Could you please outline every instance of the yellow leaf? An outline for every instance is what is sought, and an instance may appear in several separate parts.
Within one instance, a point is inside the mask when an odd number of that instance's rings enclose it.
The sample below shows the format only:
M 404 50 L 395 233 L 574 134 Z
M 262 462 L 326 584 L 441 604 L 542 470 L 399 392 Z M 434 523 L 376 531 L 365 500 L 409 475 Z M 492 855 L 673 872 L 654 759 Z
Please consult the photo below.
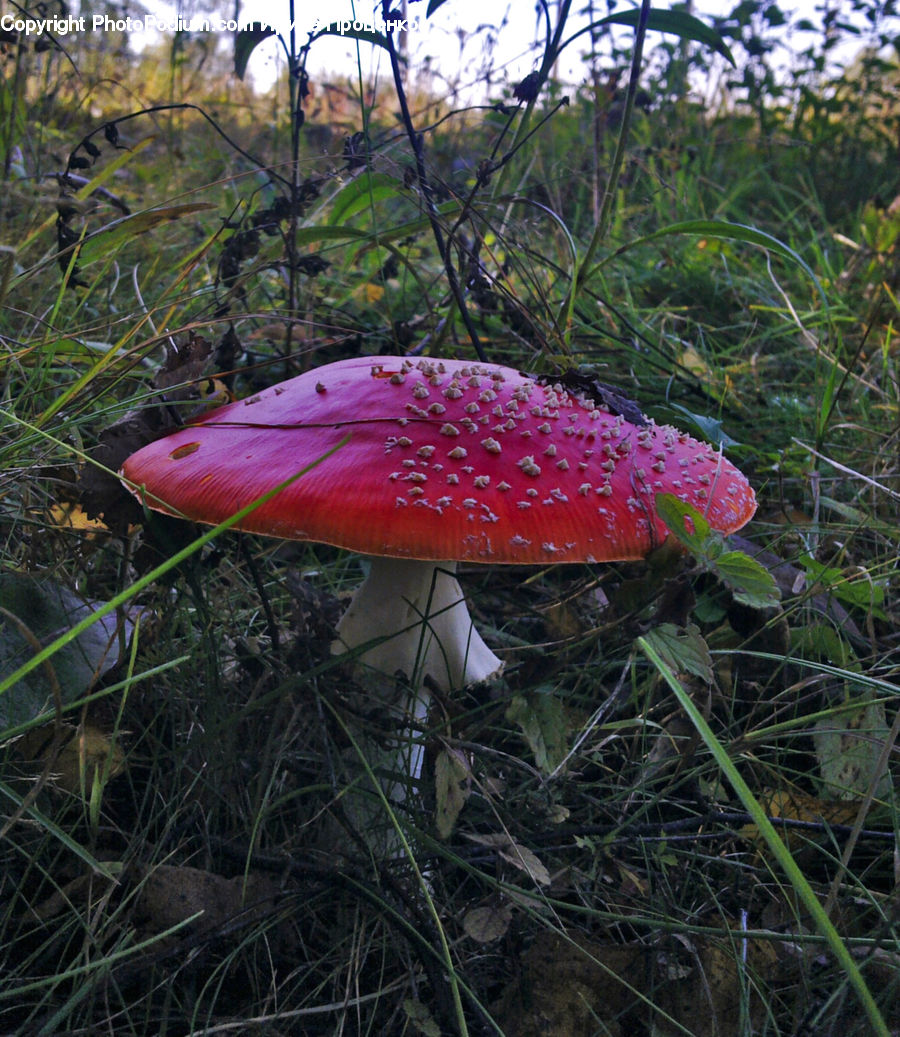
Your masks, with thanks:
M 435 760 L 436 825 L 438 833 L 441 838 L 449 837 L 461 810 L 470 793 L 471 777 L 468 764 L 463 754 L 456 750 L 442 749 Z
M 365 282 L 356 289 L 353 294 L 358 300 L 370 305 L 373 305 L 381 300 L 384 295 L 384 290 L 383 286 L 369 282 Z
M 52 780 L 57 787 L 74 794 L 83 794 L 89 800 L 95 778 L 101 775 L 104 783 L 124 770 L 124 754 L 119 746 L 109 738 L 105 732 L 91 725 L 84 725 L 77 728 L 67 727 L 68 735 L 57 756 L 52 773 Z M 53 733 L 52 725 L 45 725 L 29 731 L 15 742 L 15 747 L 20 756 L 27 761 L 43 765 L 51 744 Z
M 822 800 L 798 789 L 764 789 L 758 798 L 761 805 L 769 817 L 821 824 L 853 824 L 859 805 L 848 801 L 834 801 Z M 791 851 L 795 853 L 806 845 L 819 833 L 809 830 L 793 829 L 788 826 L 778 826 L 781 837 Z M 755 825 L 750 824 L 741 828 L 741 835 L 762 849 L 765 845 Z
M 80 504 L 68 502 L 54 505 L 49 509 L 49 517 L 52 523 L 59 527 L 68 528 L 89 534 L 92 538 L 94 534 L 108 532 L 108 528 L 101 520 L 89 518 Z

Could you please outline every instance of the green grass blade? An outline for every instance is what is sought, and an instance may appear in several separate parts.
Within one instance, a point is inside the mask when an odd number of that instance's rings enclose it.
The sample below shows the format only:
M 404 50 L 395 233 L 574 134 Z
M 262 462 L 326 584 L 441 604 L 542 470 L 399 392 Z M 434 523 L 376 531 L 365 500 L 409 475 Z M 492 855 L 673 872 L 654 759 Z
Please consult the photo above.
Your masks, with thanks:
M 11 801 L 17 810 L 24 808 L 23 813 L 37 822 L 42 829 L 54 837 L 74 855 L 81 860 L 95 873 L 114 880 L 114 876 L 107 866 L 95 858 L 86 848 L 82 846 L 68 833 L 33 805 L 25 806 L 25 799 L 4 782 L 0 780 L 0 795 Z
M 722 220 L 696 219 L 669 224 L 649 234 L 635 238 L 608 255 L 589 272 L 590 277 L 613 259 L 638 246 L 666 237 L 676 235 L 693 235 L 718 238 L 751 244 L 777 254 L 797 264 L 815 285 L 823 303 L 828 307 L 824 290 L 816 274 L 801 256 L 778 238 L 766 232 L 750 226 Z
M 791 853 L 776 831 L 763 809 L 738 771 L 725 748 L 719 741 L 694 703 L 690 695 L 651 644 L 644 637 L 638 637 L 637 643 L 660 674 L 665 680 L 748 812 L 770 851 L 777 861 L 833 954 L 844 970 L 859 999 L 873 1029 L 873 1033 L 883 1037 L 890 1037 L 890 1032 L 870 991 L 853 957 L 832 923 Z

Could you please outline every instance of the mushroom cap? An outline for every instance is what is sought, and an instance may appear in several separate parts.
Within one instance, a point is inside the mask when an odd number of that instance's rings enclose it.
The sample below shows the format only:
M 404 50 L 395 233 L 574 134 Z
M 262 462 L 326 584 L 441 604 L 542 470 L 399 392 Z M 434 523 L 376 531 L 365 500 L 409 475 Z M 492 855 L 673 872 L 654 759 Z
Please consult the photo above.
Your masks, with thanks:
M 384 356 L 349 359 L 323 366 L 209 413 L 129 456 L 120 473 L 149 507 L 212 525 L 220 522 L 319 459 L 349 435 L 350 440 L 245 518 L 239 528 L 276 537 L 322 542 L 368 554 L 429 560 L 460 560 L 517 564 L 642 559 L 667 536 L 667 528 L 655 511 L 655 494 L 666 491 L 695 506 L 715 529 L 728 533 L 743 526 L 755 512 L 755 496 L 744 476 L 716 450 L 671 427 L 655 424 L 635 425 L 575 391 L 542 382 L 505 366 L 461 361 Z

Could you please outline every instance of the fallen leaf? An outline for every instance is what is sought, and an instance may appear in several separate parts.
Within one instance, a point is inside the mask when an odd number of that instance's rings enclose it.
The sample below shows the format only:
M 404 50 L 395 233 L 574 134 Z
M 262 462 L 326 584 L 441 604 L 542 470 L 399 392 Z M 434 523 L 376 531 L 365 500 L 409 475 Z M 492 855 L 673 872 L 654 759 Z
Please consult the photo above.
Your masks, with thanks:
M 258 918 L 274 905 L 278 890 L 274 882 L 269 877 L 255 873 L 228 878 L 212 872 L 188 866 L 156 865 L 144 872 L 134 908 L 134 920 L 142 935 L 159 933 L 193 918 L 187 927 L 190 932 L 203 932 L 224 927 L 228 923 L 246 913 L 247 920 Z
M 552 773 L 565 759 L 567 748 L 566 740 L 567 728 L 563 704 L 555 695 L 539 693 L 514 696 L 506 712 L 506 719 L 517 724 L 520 728 L 534 755 L 536 766 L 545 773 Z
M 457 819 L 471 791 L 471 774 L 464 754 L 458 750 L 445 748 L 437 754 L 435 761 L 435 787 L 436 801 L 435 822 L 439 837 L 446 839 L 451 834 Z
M 688 673 L 699 678 L 708 684 L 713 682 L 712 658 L 708 646 L 696 624 L 690 623 L 683 629 L 671 623 L 663 623 L 643 635 L 653 646 L 663 659 L 675 673 Z
M 57 755 L 50 779 L 55 786 L 74 794 L 83 794 L 86 799 L 90 799 L 95 778 L 102 777 L 104 783 L 123 771 L 125 759 L 122 749 L 105 732 L 89 724 L 67 729 L 67 737 Z M 14 742 L 16 752 L 23 760 L 43 766 L 46 753 L 53 739 L 53 725 L 44 725 L 27 732 Z
M 766 1006 L 752 993 L 757 976 L 770 977 L 775 967 L 775 952 L 771 944 L 761 940 L 742 941 L 739 932 L 724 935 L 721 939 L 698 938 L 693 940 L 671 938 L 644 943 L 614 944 L 590 940 L 582 934 L 543 930 L 522 958 L 520 978 L 509 984 L 493 1012 L 502 1032 L 520 1037 L 593 1037 L 597 1034 L 625 1037 L 638 1033 L 652 1033 L 660 1037 L 688 1033 L 695 1037 L 721 1037 L 739 1032 L 743 1010 L 752 1022 L 762 1020 Z
M 428 1007 L 418 1000 L 410 999 L 404 999 L 403 1008 L 410 1023 L 415 1031 L 428 1037 L 441 1037 L 441 1028 L 434 1019 Z
M 824 800 L 796 789 L 764 789 L 757 797 L 768 817 L 822 824 L 853 824 L 859 804 L 838 800 Z M 788 826 L 779 826 L 779 834 L 792 853 L 796 853 L 809 845 L 811 840 L 826 837 L 813 830 L 792 829 Z M 755 843 L 760 850 L 764 851 L 766 846 L 755 825 L 749 824 L 741 828 L 741 835 L 746 839 Z
M 97 534 L 110 532 L 108 528 L 103 521 L 89 517 L 82 507 L 78 503 L 67 502 L 53 505 L 49 510 L 48 517 L 51 523 L 58 527 L 70 529 L 88 534 L 88 538 L 94 538 Z
M 823 718 L 815 724 L 813 739 L 820 772 L 830 796 L 842 800 L 861 799 L 867 794 L 886 740 L 889 734 L 889 726 L 886 720 L 884 702 L 862 700 L 859 704 L 859 708 L 850 712 L 842 711 L 837 715 Z M 875 794 L 877 798 L 891 798 L 892 781 L 890 773 L 886 768 L 876 783 Z
M 509 836 L 504 833 L 497 833 L 484 835 L 471 833 L 465 833 L 467 838 L 482 845 L 494 848 L 497 852 L 499 857 L 526 873 L 536 882 L 541 885 L 550 885 L 551 879 L 548 870 L 533 852 L 515 841 Z
M 508 904 L 476 907 L 467 912 L 463 919 L 463 928 L 468 936 L 480 943 L 487 943 L 497 939 L 504 935 L 507 931 L 512 919 L 512 907 Z

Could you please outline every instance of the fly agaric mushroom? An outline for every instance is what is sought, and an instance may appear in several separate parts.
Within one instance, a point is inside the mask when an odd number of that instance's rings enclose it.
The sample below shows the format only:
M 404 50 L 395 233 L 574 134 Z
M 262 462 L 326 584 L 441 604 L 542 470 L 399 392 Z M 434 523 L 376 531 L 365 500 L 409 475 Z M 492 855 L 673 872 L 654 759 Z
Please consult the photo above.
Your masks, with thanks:
M 755 497 L 745 477 L 715 449 L 665 425 L 631 423 L 579 391 L 544 383 L 508 367 L 461 361 L 383 356 L 348 359 L 324 366 L 204 415 L 129 457 L 120 472 L 134 493 L 151 508 L 210 524 L 217 524 L 324 456 L 322 461 L 246 517 L 238 528 L 277 537 L 328 543 L 370 556 L 370 570 L 339 624 L 334 653 L 354 652 L 368 666 L 389 676 L 403 670 L 415 690 L 414 717 L 423 722 L 428 706 L 425 676 L 445 691 L 489 678 L 503 667 L 473 626 L 455 573 L 457 562 L 524 564 L 618 561 L 644 558 L 668 533 L 653 504 L 656 493 L 669 492 L 698 508 L 714 529 L 729 533 L 743 526 L 755 512 Z M 409 760 L 414 778 L 420 776 L 421 752 Z M 343 447 L 327 454 L 349 435 Z

